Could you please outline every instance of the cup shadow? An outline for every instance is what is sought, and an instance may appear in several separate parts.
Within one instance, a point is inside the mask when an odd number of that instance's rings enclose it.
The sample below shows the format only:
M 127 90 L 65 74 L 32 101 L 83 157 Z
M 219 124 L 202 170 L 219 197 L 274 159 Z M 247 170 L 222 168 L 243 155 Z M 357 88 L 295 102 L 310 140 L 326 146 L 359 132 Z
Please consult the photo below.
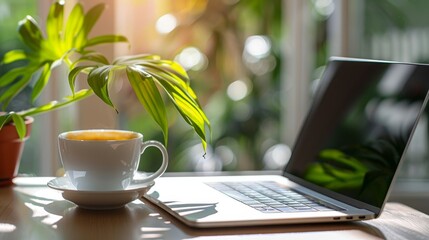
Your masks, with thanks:
M 63 213 L 63 218 L 57 222 L 57 230 L 62 234 L 64 239 L 124 239 L 124 237 L 130 239 L 137 239 L 141 234 L 140 228 L 142 223 L 138 220 L 148 215 L 148 212 L 143 208 L 135 208 L 131 209 L 127 206 L 115 210 L 103 211 L 86 210 L 78 207 L 74 207 L 69 209 Z

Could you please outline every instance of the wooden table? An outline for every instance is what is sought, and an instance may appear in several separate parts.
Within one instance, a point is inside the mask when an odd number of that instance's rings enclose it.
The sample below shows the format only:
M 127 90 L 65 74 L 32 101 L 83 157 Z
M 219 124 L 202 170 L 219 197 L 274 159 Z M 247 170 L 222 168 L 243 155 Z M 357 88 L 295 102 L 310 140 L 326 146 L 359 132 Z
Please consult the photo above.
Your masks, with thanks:
M 242 228 L 196 229 L 185 226 L 166 213 L 149 203 L 137 200 L 120 209 L 107 211 L 94 211 L 77 208 L 74 204 L 63 199 L 60 192 L 51 189 L 46 186 L 46 182 L 52 178 L 17 178 L 14 187 L 0 188 L 0 239 L 200 239 L 318 239 L 415 239 L 429 239 L 429 216 L 404 205 L 396 203 L 388 203 L 383 213 L 379 219 L 362 222 L 331 224 L 316 224 L 269 226 Z

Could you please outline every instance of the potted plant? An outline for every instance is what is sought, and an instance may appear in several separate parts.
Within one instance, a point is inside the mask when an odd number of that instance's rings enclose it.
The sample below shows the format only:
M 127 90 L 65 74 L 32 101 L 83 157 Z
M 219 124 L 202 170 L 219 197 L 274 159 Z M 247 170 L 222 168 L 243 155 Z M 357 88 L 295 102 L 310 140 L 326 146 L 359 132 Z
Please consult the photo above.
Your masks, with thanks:
M 56 1 L 51 5 L 46 22 L 46 32 L 42 31 L 37 22 L 29 16 L 19 22 L 18 32 L 28 50 L 11 50 L 5 54 L 1 65 L 22 62 L 24 65 L 12 69 L 0 77 L 0 103 L 4 110 L 15 96 L 30 84 L 34 84 L 31 96 L 33 102 L 37 99 L 49 80 L 53 69 L 61 64 L 67 66 L 69 74 L 62 79 L 68 82 L 72 93 L 59 102 L 55 101 L 26 110 L 3 112 L 0 116 L 0 136 L 6 127 L 12 125 L 21 141 L 25 140 L 29 130 L 25 123 L 26 118 L 60 108 L 85 98 L 94 94 L 118 112 L 110 98 L 109 91 L 109 84 L 119 76 L 127 78 L 139 101 L 145 109 L 162 130 L 166 143 L 168 139 L 168 128 L 166 108 L 160 90 L 166 94 L 182 117 L 194 130 L 200 138 L 204 149 L 206 148 L 207 127 L 211 128 L 209 122 L 199 103 L 196 95 L 189 84 L 189 78 L 185 70 L 177 62 L 161 59 L 158 55 L 145 54 L 119 57 L 111 62 L 101 53 L 90 48 L 96 45 L 120 42 L 127 42 L 127 38 L 119 35 L 105 35 L 89 38 L 89 33 L 98 20 L 104 9 L 104 4 L 98 4 L 85 13 L 80 3 L 75 4 L 68 17 L 64 16 L 64 1 Z M 78 75 L 85 75 L 90 88 L 76 91 L 75 85 Z M 2 157 L 0 162 L 7 161 Z
M 46 104 L 35 107 L 17 112 L 3 112 L 0 116 L 0 186 L 7 186 L 12 184 L 12 179 L 17 175 L 21 156 L 24 147 L 24 143 L 28 138 L 30 134 L 31 126 L 34 120 L 32 116 L 61 108 L 74 102 L 82 99 L 92 94 L 90 90 L 86 89 L 80 91 L 73 96 L 65 97 L 63 101 L 59 102 L 57 101 L 53 101 Z

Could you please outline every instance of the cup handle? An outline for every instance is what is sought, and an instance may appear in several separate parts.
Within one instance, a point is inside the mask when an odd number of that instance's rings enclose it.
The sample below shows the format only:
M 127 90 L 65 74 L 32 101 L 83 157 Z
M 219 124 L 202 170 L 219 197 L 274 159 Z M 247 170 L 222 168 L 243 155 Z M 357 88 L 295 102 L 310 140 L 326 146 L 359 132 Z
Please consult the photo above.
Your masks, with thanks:
M 162 163 L 159 169 L 155 172 L 149 176 L 143 178 L 133 179 L 133 184 L 141 184 L 148 183 L 154 180 L 160 176 L 166 171 L 168 164 L 168 154 L 166 149 L 163 144 L 157 141 L 151 140 L 147 141 L 143 142 L 142 141 L 140 154 L 144 154 L 143 153 L 147 147 L 155 147 L 159 149 L 161 151 L 162 155 Z

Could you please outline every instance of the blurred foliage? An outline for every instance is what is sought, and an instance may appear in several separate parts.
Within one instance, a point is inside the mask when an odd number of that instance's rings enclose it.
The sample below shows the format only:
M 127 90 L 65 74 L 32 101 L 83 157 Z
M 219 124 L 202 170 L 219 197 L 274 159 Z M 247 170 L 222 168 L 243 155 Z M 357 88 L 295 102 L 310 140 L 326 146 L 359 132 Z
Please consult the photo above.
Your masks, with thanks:
M 17 33 L 17 23 L 21 20 L 23 16 L 36 14 L 37 8 L 37 1 L 17 0 L 0 0 L 0 32 L 1 30 L 0 39 L 0 59 L 3 59 L 4 54 L 11 49 L 26 49 L 22 41 L 21 42 Z M 30 107 L 31 86 L 27 86 L 23 91 L 17 98 L 12 101 L 9 108 L 12 109 L 25 109 Z M 16 63 L 8 65 L 2 66 L 0 69 L 0 77 L 11 69 L 23 65 L 23 63 Z
M 157 50 L 172 59 L 187 47 L 195 47 L 203 53 L 208 61 L 204 69 L 188 71 L 193 85 L 197 91 L 213 127 L 211 146 L 206 160 L 194 148 L 197 143 L 188 141 L 190 133 L 177 126 L 182 124 L 174 115 L 170 115 L 175 126 L 171 131 L 171 139 L 169 143 L 169 150 L 172 157 L 172 163 L 169 170 L 178 171 L 204 170 L 204 163 L 210 170 L 238 170 L 261 169 L 265 167 L 263 161 L 264 155 L 270 147 L 280 143 L 280 69 L 282 59 L 280 52 L 282 37 L 282 1 L 278 0 L 271 1 L 257 0 L 238 1 L 234 0 L 223 1 L 213 0 L 188 0 L 172 2 L 169 10 L 177 18 L 178 24 L 176 28 L 158 42 Z M 404 0 L 368 0 L 363 3 L 364 7 L 363 27 L 366 36 L 393 29 L 401 29 L 421 24 L 426 15 L 422 12 L 428 1 L 417 0 L 415 6 Z M 312 0 L 310 5 L 312 12 L 312 20 L 315 24 L 313 44 L 316 52 L 314 79 L 318 78 L 328 58 L 328 21 L 331 16 L 328 5 L 323 9 L 318 9 L 319 2 L 330 2 L 324 1 Z M 245 43 L 247 38 L 254 35 L 267 36 L 271 43 L 270 55 L 252 65 L 247 63 L 244 58 Z M 145 114 L 128 118 L 124 116 L 124 125 L 128 124 L 132 129 L 144 132 L 148 136 L 158 138 L 151 125 L 143 126 Z M 245 82 L 249 90 L 248 96 L 235 102 L 228 95 L 228 86 L 238 80 Z M 258 67 L 269 61 L 274 62 L 274 67 L 265 72 L 258 72 Z
M 5 34 L 8 33 L 15 33 L 17 29 L 17 22 L 22 19 L 22 17 L 30 14 L 32 15 L 36 12 L 37 8 L 37 1 L 17 0 L 0 0 L 0 23 L 2 34 L 0 34 L 0 56 L 3 56 L 4 53 L 10 49 L 13 49 L 23 47 L 23 43 L 19 39 L 17 34 Z M 3 69 L 0 70 L 4 71 Z
M 212 139 L 206 157 L 199 150 L 198 144 L 189 137 L 190 132 L 182 128 L 183 121 L 174 121 L 178 116 L 169 113 L 169 117 L 173 119 L 174 127 L 170 126 L 171 136 L 168 147 L 171 158 L 170 171 L 235 170 L 263 169 L 262 157 L 267 149 L 280 141 L 279 126 L 280 102 L 279 96 L 281 59 L 280 54 L 281 28 L 281 0 L 272 0 L 269 5 L 263 0 L 230 1 L 204 0 L 196 1 L 179 1 L 171 2 L 170 11 L 178 19 L 178 26 L 167 35 L 161 38 L 157 52 L 170 58 L 174 58 L 187 47 L 195 47 L 204 54 L 207 61 L 204 69 L 188 71 L 192 85 L 197 91 L 200 99 L 212 124 Z M 271 47 L 268 55 L 258 59 L 256 63 L 250 63 L 243 57 L 246 39 L 251 36 L 262 36 L 267 38 Z M 134 115 L 123 121 L 127 128 L 142 132 L 150 138 L 159 139 L 159 135 L 151 130 L 151 125 L 146 126 L 145 113 L 138 116 Z M 231 99 L 228 95 L 228 87 L 237 80 L 246 85 L 247 91 L 246 96 L 238 100 Z M 152 169 L 151 164 L 143 160 L 142 170 Z M 185 2 L 193 2 L 193 7 L 187 8 Z M 143 158 L 156 158 L 145 153 Z M 127 102 L 127 106 L 132 110 L 133 103 Z M 257 69 L 265 63 L 265 68 Z

